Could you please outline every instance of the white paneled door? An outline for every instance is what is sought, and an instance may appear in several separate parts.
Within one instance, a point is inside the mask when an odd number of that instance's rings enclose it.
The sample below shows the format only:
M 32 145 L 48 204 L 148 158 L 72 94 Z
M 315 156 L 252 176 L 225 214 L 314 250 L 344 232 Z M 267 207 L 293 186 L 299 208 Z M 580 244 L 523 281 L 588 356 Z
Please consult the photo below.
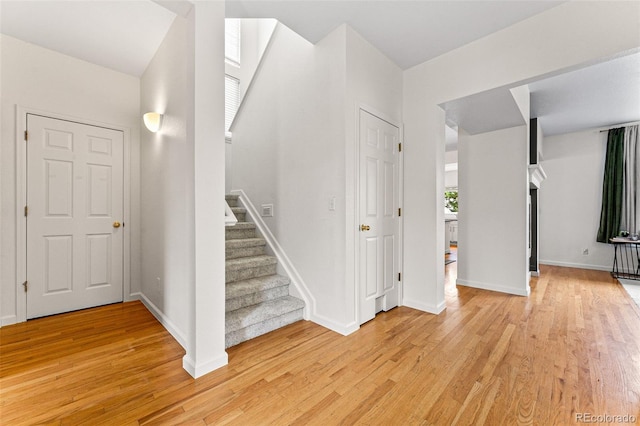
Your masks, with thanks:
M 388 310 L 398 305 L 398 284 L 399 204 L 399 128 L 365 111 L 360 110 L 360 143 L 359 207 L 360 221 L 359 241 L 360 319 L 361 324 L 372 319 L 379 310 Z
M 27 319 L 116 302 L 123 301 L 123 132 L 115 130 L 30 114 L 27 115 Z

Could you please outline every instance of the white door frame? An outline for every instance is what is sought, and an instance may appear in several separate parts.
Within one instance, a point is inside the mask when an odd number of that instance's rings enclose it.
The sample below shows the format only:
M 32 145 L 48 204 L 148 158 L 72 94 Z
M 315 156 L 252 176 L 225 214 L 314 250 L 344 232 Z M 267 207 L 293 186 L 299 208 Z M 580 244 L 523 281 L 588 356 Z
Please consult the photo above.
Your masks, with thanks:
M 27 228 L 23 209 L 27 204 L 27 147 L 24 137 L 27 125 L 27 114 L 39 115 L 55 119 L 64 120 L 92 126 L 103 127 L 123 132 L 124 143 L 123 156 L 123 195 L 124 223 L 129 226 L 123 227 L 123 301 L 132 300 L 131 293 L 130 271 L 131 263 L 130 243 L 131 227 L 131 205 L 130 164 L 131 160 L 130 151 L 131 130 L 127 127 L 31 108 L 16 105 L 16 216 L 16 322 L 23 322 L 27 321 L 27 295 L 22 285 L 27 280 L 26 255 Z
M 355 254 L 353 268 L 355 279 L 355 289 L 356 313 L 355 322 L 359 328 L 361 283 L 360 276 L 360 250 L 359 237 L 361 232 L 359 228 L 360 224 L 360 111 L 366 112 L 398 128 L 400 137 L 399 143 L 403 144 L 404 138 L 404 126 L 398 123 L 386 114 L 364 104 L 360 104 L 355 111 L 356 116 L 355 147 L 355 185 L 354 210 L 353 237 Z M 399 207 L 403 210 L 404 166 L 404 144 L 403 149 L 399 153 L 398 162 L 399 172 L 398 183 Z M 401 275 L 403 271 L 403 232 L 404 210 L 399 218 L 398 233 L 398 271 Z M 398 282 L 398 306 L 403 306 L 403 279 Z

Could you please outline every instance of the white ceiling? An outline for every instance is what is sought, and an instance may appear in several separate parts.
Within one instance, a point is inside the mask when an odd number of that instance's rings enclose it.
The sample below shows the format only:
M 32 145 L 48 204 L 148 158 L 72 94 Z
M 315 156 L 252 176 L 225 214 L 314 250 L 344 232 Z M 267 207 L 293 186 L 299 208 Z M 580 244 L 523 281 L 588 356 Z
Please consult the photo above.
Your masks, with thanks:
M 13 1 L 1 0 L 0 5 L 0 32 L 7 35 L 102 66 L 135 76 L 141 76 L 154 55 L 171 25 L 176 15 L 165 8 L 151 1 L 104 1 L 94 0 L 72 1 Z
M 538 119 L 545 135 L 563 134 L 596 127 L 608 127 L 633 122 L 640 121 L 640 53 L 636 53 L 529 84 L 531 95 L 531 116 Z
M 275 18 L 313 43 L 317 42 L 344 22 L 348 24 L 403 69 L 409 68 L 556 6 L 563 2 L 555 1 L 415 1 L 390 0 L 386 1 L 333 1 L 329 0 L 283 1 L 255 1 L 233 0 L 227 2 L 226 17 L 245 18 Z
M 312 42 L 316 42 L 343 23 L 348 24 L 402 68 L 411 67 L 558 5 L 558 1 L 429 1 L 425 0 L 341 1 L 323 0 L 257 1 L 227 0 L 226 11 L 228 17 L 276 18 Z M 29 1 L 0 0 L 0 32 L 53 50 L 135 76 L 141 76 L 163 39 L 177 13 L 183 15 L 190 9 L 190 3 L 173 0 L 147 0 L 109 1 L 95 0 L 63 1 L 59 0 Z M 539 118 L 546 135 L 592 127 L 640 120 L 638 55 L 601 64 L 566 75 L 531 83 L 533 114 Z M 450 110 L 449 119 L 469 131 L 465 126 L 480 131 L 507 126 L 518 117 L 505 110 L 514 107 L 506 95 L 509 89 L 502 89 L 451 102 L 445 105 Z

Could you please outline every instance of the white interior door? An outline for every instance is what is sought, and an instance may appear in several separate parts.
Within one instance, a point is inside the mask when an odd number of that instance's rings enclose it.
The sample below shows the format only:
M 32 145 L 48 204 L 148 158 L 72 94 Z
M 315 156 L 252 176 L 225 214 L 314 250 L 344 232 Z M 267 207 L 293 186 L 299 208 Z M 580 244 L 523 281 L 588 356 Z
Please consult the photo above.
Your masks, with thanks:
M 359 237 L 360 324 L 372 319 L 381 309 L 388 310 L 398 305 L 398 285 L 399 203 L 399 129 L 385 121 L 361 109 L 360 114 L 360 154 L 359 199 L 360 229 Z
M 123 219 L 123 132 L 119 131 L 31 114 L 27 114 L 27 207 L 27 319 L 116 302 L 123 300 L 123 228 L 120 223 Z

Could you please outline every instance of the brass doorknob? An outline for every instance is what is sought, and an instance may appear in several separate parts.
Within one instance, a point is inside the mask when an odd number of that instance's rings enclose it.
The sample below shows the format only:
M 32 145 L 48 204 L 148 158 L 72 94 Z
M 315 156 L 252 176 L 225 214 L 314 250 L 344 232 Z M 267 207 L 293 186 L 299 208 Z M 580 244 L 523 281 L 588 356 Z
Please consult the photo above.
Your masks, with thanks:
M 370 230 L 370 226 L 362 224 L 360 228 L 361 231 L 368 231 Z
M 116 220 L 113 224 L 114 229 L 115 228 L 119 228 L 121 225 L 121 223 L 117 221 Z

